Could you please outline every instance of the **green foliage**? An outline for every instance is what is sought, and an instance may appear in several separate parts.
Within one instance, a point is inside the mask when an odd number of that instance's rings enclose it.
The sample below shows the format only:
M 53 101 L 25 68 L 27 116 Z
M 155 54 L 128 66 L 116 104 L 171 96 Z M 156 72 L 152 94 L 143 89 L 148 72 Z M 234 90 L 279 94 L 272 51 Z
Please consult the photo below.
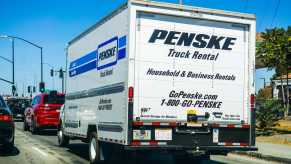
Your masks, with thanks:
M 291 35 L 291 28 L 290 26 L 285 30 L 284 28 L 280 28 L 268 29 L 264 32 L 262 34 L 263 41 L 258 45 L 256 55 L 269 69 L 275 69 L 277 75 L 280 75 L 286 73 L 286 68 L 291 64 L 288 60 L 287 62 L 287 53 L 290 48 L 290 43 L 289 39 Z
M 284 108 L 282 104 L 279 100 L 275 100 L 271 99 L 269 100 L 264 100 L 261 104 L 257 105 L 256 115 L 257 123 L 259 129 L 265 130 L 274 126 L 281 117 L 284 110 Z

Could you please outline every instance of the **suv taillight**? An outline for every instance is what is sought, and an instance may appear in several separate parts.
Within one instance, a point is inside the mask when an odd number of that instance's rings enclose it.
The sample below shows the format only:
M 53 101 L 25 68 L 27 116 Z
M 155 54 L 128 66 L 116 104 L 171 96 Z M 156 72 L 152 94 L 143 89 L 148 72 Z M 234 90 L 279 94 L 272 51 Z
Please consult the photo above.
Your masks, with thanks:
M 13 120 L 11 115 L 6 115 L 0 114 L 0 121 L 7 122 L 11 122 Z
M 43 105 L 39 106 L 39 109 L 42 110 L 49 110 L 50 108 L 50 107 L 46 105 Z

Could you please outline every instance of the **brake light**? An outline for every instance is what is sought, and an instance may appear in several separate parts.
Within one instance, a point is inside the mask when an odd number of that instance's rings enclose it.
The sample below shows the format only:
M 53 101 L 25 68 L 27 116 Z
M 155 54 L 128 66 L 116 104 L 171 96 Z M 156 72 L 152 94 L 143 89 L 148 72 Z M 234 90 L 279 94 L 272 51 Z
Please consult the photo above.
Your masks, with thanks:
M 13 120 L 12 117 L 13 116 L 7 115 L 0 115 L 0 121 L 9 122 L 11 122 Z
M 133 98 L 134 91 L 133 87 L 129 87 L 128 90 L 128 97 L 131 101 Z
M 250 104 L 251 110 L 253 110 L 255 106 L 255 98 L 254 94 L 251 94 L 250 99 Z
M 39 109 L 42 110 L 47 110 L 51 108 L 47 105 L 43 105 L 45 106 L 39 106 Z

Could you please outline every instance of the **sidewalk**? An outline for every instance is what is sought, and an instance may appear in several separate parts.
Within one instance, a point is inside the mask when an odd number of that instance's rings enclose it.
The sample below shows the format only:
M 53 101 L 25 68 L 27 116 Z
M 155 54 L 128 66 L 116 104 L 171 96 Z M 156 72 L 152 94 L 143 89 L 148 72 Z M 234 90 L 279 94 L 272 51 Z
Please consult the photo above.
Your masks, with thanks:
M 263 155 L 265 155 L 270 156 L 283 158 L 290 159 L 291 162 L 291 146 L 287 145 L 277 144 L 262 142 L 257 142 L 258 152 L 259 153 Z
M 258 147 L 258 151 L 242 152 L 234 152 L 234 154 L 242 155 L 246 155 L 252 157 L 262 159 L 268 161 L 272 161 L 282 163 L 291 163 L 291 145 L 287 145 L 279 144 L 264 142 L 256 142 L 256 146 Z M 290 139 L 289 137 L 288 140 Z M 285 135 L 284 137 L 286 137 Z

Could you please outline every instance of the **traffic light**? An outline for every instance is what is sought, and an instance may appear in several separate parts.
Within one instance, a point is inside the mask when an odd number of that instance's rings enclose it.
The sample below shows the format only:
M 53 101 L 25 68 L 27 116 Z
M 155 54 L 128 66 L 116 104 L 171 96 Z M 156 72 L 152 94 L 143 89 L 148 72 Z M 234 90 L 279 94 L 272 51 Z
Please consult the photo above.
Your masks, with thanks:
M 62 67 L 59 71 L 59 78 L 63 78 L 64 77 L 64 73 L 62 69 Z
M 29 93 L 31 93 L 31 86 L 28 86 L 27 91 Z
M 16 86 L 14 85 L 12 85 L 12 94 L 14 95 L 16 91 Z
M 44 82 L 40 82 L 39 85 L 39 90 L 41 93 L 45 92 L 45 83 Z
M 36 91 L 36 87 L 34 85 L 33 87 L 33 93 L 37 92 Z
M 52 68 L 50 71 L 50 76 L 53 77 L 54 75 L 54 70 Z

